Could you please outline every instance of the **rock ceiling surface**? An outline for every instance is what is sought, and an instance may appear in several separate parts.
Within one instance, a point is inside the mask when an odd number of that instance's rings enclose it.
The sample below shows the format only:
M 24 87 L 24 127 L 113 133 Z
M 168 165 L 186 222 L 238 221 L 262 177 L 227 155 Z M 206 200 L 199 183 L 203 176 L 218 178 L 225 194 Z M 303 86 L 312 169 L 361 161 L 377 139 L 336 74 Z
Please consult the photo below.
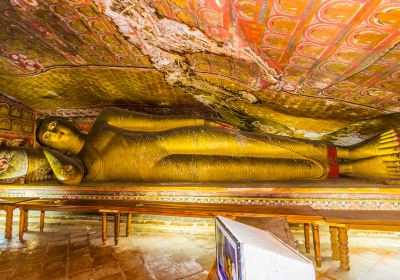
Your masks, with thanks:
M 211 108 L 227 122 L 243 129 L 300 137 L 325 139 L 345 144 L 355 142 L 398 124 L 400 119 L 400 2 L 395 0 L 200 0 L 10 0 L 0 2 L 0 92 L 29 106 L 40 113 L 88 116 L 102 106 L 115 105 L 179 108 L 186 108 L 194 113 L 206 111 L 205 106 Z

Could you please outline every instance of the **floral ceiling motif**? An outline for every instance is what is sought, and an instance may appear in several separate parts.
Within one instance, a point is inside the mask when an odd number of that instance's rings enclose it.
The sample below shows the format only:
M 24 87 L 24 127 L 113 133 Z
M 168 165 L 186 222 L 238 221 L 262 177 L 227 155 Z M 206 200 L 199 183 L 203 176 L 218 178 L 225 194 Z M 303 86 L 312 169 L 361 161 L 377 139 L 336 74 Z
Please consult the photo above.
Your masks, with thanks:
M 385 123 L 391 113 L 396 120 L 400 111 L 400 3 L 396 0 L 212 0 L 68 0 L 10 0 L 0 2 L 0 92 L 29 106 L 36 111 L 50 114 L 62 111 L 69 115 L 82 115 L 85 108 L 112 105 L 191 107 L 200 108 L 205 105 L 211 107 L 226 121 L 243 128 L 308 138 L 312 135 L 325 135 L 330 139 L 337 139 L 334 132 L 354 122 L 359 122 L 352 131 L 364 131 L 360 124 Z M 315 119 L 323 119 L 319 128 Z
M 229 1 L 223 0 L 185 1 L 171 0 L 161 1 L 155 0 L 150 2 L 162 15 L 200 29 L 212 38 L 221 42 L 231 42 L 238 41 L 241 48 L 249 47 L 267 63 L 279 71 L 284 79 L 295 84 L 295 88 L 283 88 L 287 91 L 308 96 L 325 97 L 392 111 L 400 111 L 399 95 L 400 91 L 399 73 L 400 67 L 400 3 L 396 0 L 368 1 L 334 0 L 322 1 L 300 0 L 296 1 L 284 0 L 239 0 Z

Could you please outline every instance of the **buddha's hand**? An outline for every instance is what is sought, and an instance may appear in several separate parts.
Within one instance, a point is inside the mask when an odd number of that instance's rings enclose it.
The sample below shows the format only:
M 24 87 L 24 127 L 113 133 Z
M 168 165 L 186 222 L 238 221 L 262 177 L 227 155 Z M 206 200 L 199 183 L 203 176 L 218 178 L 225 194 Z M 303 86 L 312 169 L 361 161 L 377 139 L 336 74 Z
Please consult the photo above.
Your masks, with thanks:
M 58 151 L 45 149 L 43 152 L 47 159 L 54 173 L 54 174 L 58 181 L 64 184 L 70 184 L 68 185 L 78 184 L 82 181 L 84 172 L 83 166 L 79 159 L 71 158 Z
M 370 153 L 372 154 L 368 157 L 356 160 L 351 162 L 352 170 L 352 174 L 367 176 L 367 177 L 394 178 L 400 179 L 400 135 L 397 129 L 392 129 L 374 138 L 374 141 L 369 141 Z

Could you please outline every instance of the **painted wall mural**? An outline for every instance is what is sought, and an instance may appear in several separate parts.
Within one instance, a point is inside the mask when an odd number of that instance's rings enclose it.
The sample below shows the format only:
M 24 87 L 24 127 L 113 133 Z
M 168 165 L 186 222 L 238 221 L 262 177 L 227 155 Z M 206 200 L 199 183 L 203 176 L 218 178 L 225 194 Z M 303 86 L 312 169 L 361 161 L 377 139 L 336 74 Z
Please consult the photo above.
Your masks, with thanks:
M 301 0 L 297 1 L 277 0 L 200 0 L 75 0 L 71 1 L 51 0 L 10 0 L 0 2 L 0 91 L 29 106 L 40 114 L 95 118 L 102 107 L 113 105 L 135 108 L 145 107 L 164 108 L 176 116 L 181 106 L 189 114 L 221 117 L 225 122 L 246 130 L 313 139 L 334 141 L 338 144 L 351 144 L 383 132 L 399 120 L 400 108 L 400 27 L 400 3 L 396 0 Z
M 23 105 L 4 97 L 0 97 L 0 147 L 30 147 L 34 146 L 34 132 L 36 124 L 36 114 L 29 108 Z

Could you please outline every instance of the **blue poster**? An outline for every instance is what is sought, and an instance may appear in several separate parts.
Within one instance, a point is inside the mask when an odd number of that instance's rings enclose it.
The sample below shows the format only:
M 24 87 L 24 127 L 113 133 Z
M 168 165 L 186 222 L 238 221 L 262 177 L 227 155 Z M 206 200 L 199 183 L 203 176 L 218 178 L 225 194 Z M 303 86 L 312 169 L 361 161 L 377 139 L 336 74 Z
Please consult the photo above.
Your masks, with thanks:
M 217 255 L 217 263 L 218 275 L 220 280 L 240 280 L 239 275 L 239 266 L 238 245 L 234 240 L 229 234 L 217 220 L 216 227 L 216 233 Z

